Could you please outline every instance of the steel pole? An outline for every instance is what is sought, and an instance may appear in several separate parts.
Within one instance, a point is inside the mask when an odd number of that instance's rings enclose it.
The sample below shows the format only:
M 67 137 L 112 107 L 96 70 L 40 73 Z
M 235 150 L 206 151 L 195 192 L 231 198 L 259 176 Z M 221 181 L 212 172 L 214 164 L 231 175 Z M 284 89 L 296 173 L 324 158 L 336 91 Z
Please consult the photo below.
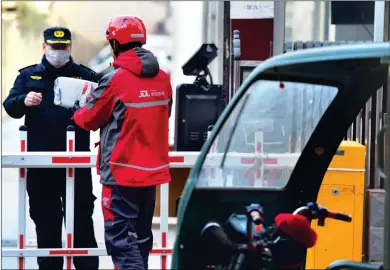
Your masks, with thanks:
M 383 260 L 384 264 L 384 269 L 390 269 L 390 197 L 389 199 L 390 191 L 390 148 L 390 131 L 388 130 L 385 136 L 385 162 L 384 166 L 386 176 L 384 180 L 385 198 L 385 208 L 384 215 L 385 213 L 384 240 L 384 256 Z M 378 42 L 382 42 L 389 39 L 389 34 L 388 36 L 389 28 L 388 24 L 390 15 L 389 12 L 389 2 L 381 1 L 375 1 L 374 33 L 374 41 Z M 387 94 L 387 110 L 387 114 L 390 110 L 390 95 Z M 386 117 L 384 124 L 388 127 L 390 126 L 390 117 Z M 389 73 L 387 88 L 383 91 L 388 93 L 389 89 L 390 77 Z
M 274 15 L 273 44 L 273 56 L 280 55 L 278 54 L 283 54 L 284 49 L 285 31 L 285 20 L 286 6 L 286 2 L 284 1 L 274 1 Z

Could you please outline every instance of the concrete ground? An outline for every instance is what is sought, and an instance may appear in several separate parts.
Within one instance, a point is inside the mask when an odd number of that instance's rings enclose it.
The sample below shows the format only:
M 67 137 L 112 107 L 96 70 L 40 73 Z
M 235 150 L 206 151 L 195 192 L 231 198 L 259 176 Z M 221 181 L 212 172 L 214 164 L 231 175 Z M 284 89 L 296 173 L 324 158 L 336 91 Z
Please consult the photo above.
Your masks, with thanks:
M 2 213 L 1 217 L 2 233 L 2 245 L 4 249 L 9 248 L 16 248 L 18 199 L 17 194 L 17 181 L 18 173 L 17 169 L 2 169 L 1 180 L 2 184 L 1 191 L 1 207 Z M 2 126 L 2 152 L 10 152 L 17 151 L 19 146 L 19 134 L 18 127 L 23 124 L 23 120 L 8 119 L 3 119 Z M 104 239 L 103 218 L 99 199 L 95 203 L 95 211 L 93 216 L 95 227 L 95 234 L 100 246 L 104 249 Z M 27 214 L 27 233 L 26 238 L 28 243 L 36 244 L 35 228 L 34 224 Z M 17 269 L 17 258 L 2 258 L 2 269 Z M 149 269 L 161 269 L 160 256 L 150 256 Z M 110 257 L 100 257 L 100 269 L 113 269 L 113 265 L 111 261 Z M 94 193 L 96 197 L 100 198 L 101 187 L 99 181 L 95 172 L 93 173 Z M 36 258 L 26 258 L 26 269 L 38 269 Z M 174 243 L 175 231 L 175 227 L 170 227 L 168 234 L 168 247 L 172 247 Z M 154 230 L 155 247 L 161 247 L 159 227 L 156 223 Z M 98 134 L 94 132 L 91 136 L 91 143 L 98 141 Z M 168 267 L 170 267 L 170 255 L 168 258 Z M 97 150 L 91 147 L 95 151 Z M 7 247 L 4 247 L 6 243 Z

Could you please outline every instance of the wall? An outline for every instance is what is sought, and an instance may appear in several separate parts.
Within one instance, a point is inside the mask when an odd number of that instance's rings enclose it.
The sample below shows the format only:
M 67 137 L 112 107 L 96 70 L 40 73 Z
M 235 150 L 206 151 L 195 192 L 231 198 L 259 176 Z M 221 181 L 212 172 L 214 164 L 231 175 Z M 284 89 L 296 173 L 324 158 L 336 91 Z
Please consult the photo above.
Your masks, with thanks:
M 2 103 L 8 94 L 9 90 L 12 86 L 20 68 L 40 62 L 42 55 L 41 45 L 43 41 L 42 31 L 48 26 L 60 25 L 68 27 L 72 32 L 73 46 L 72 55 L 77 63 L 86 64 L 101 49 L 108 43 L 104 38 L 104 29 L 109 19 L 114 16 L 120 14 L 132 14 L 141 17 L 150 32 L 157 22 L 165 18 L 168 7 L 167 1 L 161 1 L 157 2 L 147 1 L 120 2 L 112 1 L 46 1 L 47 6 L 38 1 L 17 1 L 23 5 L 28 5 L 29 9 L 25 12 L 24 16 L 29 18 L 29 22 L 23 26 L 17 18 L 9 13 L 6 15 L 2 14 L 2 81 L 1 85 L 2 95 Z M 29 14 L 32 10 L 47 14 L 42 25 Z M 7 117 L 2 107 L 2 118 Z
M 142 19 L 149 32 L 153 28 L 155 23 L 165 17 L 168 7 L 167 1 L 63 1 L 56 1 L 52 11 L 55 16 L 50 20 L 49 24 L 59 24 L 63 21 L 65 21 L 70 29 L 87 38 L 93 42 L 101 42 L 104 38 L 105 28 L 109 20 L 116 15 L 127 14 L 138 16 Z
M 3 102 L 12 86 L 20 68 L 39 62 L 42 56 L 42 51 L 41 47 L 42 41 L 41 33 L 32 31 L 29 31 L 19 23 L 15 21 L 7 22 L 2 21 L 2 78 L 1 82 L 2 94 L 2 102 Z M 6 115 L 2 106 L 2 118 L 6 116 Z

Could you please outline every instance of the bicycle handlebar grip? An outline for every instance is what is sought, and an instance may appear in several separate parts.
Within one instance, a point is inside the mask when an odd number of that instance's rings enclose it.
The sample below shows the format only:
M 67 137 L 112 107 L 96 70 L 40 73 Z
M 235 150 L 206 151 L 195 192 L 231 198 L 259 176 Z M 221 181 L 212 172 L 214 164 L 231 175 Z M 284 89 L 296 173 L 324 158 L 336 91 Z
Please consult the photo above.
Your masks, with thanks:
M 342 213 L 331 211 L 328 210 L 328 218 L 332 218 L 333 219 L 347 222 L 351 222 L 352 220 L 352 216 Z

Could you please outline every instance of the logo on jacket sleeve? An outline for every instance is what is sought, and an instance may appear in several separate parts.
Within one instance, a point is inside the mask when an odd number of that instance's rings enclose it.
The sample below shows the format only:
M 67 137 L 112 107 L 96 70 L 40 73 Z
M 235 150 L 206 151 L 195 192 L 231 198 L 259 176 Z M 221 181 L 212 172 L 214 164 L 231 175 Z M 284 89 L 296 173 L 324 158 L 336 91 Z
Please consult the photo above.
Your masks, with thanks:
M 160 90 L 140 90 L 140 93 L 139 98 L 143 98 L 153 96 L 151 97 L 155 97 L 164 96 L 165 92 Z
M 139 98 L 151 97 L 150 96 L 148 90 L 140 90 L 140 93 Z

